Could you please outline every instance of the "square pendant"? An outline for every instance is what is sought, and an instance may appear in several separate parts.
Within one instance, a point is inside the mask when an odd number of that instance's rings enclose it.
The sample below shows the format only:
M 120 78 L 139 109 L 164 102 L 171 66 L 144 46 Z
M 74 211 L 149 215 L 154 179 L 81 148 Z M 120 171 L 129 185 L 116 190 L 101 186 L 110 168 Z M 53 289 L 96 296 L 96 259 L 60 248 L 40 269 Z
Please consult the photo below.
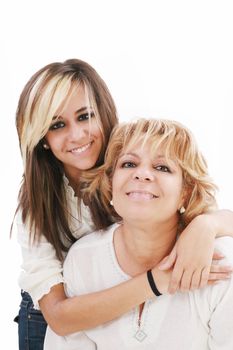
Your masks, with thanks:
M 140 342 L 142 342 L 147 336 L 147 335 L 143 330 L 139 330 L 135 333 L 134 337 Z

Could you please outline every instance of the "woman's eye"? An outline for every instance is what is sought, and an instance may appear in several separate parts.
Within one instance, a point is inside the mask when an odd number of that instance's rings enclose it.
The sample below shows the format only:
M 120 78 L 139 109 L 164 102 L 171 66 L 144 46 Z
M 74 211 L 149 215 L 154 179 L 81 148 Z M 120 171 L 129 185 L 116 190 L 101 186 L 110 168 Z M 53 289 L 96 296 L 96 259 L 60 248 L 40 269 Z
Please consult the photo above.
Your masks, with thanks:
M 136 167 L 136 164 L 133 162 L 126 161 L 128 162 L 124 162 L 121 164 L 121 168 L 132 168 Z
M 93 117 L 94 117 L 94 112 L 89 112 L 91 113 L 85 113 L 78 116 L 78 121 L 84 121 L 88 120 Z
M 56 130 L 64 127 L 65 125 L 65 123 L 61 121 L 59 121 L 55 123 L 50 126 L 49 130 Z
M 172 173 L 171 172 L 170 168 L 164 165 L 158 165 L 160 166 L 156 166 L 155 169 L 159 171 L 166 172 Z

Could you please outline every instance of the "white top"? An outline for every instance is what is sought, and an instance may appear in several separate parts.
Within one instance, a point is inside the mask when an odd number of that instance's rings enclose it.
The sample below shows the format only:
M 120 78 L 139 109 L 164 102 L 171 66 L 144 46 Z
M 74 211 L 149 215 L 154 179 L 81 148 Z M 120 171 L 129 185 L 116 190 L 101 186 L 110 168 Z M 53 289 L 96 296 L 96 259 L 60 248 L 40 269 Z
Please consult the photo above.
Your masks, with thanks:
M 139 322 L 139 309 L 136 308 L 115 320 L 93 329 L 63 337 L 56 335 L 48 326 L 44 346 L 44 350 L 90 350 L 94 349 L 103 350 L 138 350 L 150 350 L 154 349 L 165 350 L 233 350 L 233 340 L 232 326 L 233 318 L 233 280 L 231 279 L 203 289 L 187 293 L 178 293 L 174 295 L 164 295 L 146 302 Z M 110 227 L 106 232 L 95 232 L 83 238 L 75 243 L 70 250 L 64 264 L 64 274 L 67 296 L 73 296 L 98 291 L 118 284 L 130 278 L 121 268 L 118 264 L 113 245 L 113 237 L 116 224 Z M 233 238 L 225 237 L 216 240 L 216 247 L 229 258 L 228 262 L 233 263 Z
M 29 232 L 27 226 L 22 223 L 21 212 L 19 212 L 16 219 L 17 231 L 17 238 L 21 247 L 22 255 L 22 263 L 21 268 L 22 270 L 19 277 L 19 285 L 21 289 L 28 292 L 32 298 L 35 308 L 39 309 L 38 301 L 46 294 L 50 291 L 51 287 L 59 283 L 63 282 L 63 267 L 61 261 L 56 256 L 54 247 L 48 242 L 46 238 L 42 235 L 39 243 L 32 245 L 29 240 Z M 67 201 L 71 215 L 70 216 L 72 219 L 70 225 L 72 233 L 77 238 L 94 230 L 89 209 L 81 202 L 81 217 L 79 219 L 77 207 L 78 203 L 73 190 L 69 185 L 66 177 L 64 177 L 65 188 L 67 195 Z

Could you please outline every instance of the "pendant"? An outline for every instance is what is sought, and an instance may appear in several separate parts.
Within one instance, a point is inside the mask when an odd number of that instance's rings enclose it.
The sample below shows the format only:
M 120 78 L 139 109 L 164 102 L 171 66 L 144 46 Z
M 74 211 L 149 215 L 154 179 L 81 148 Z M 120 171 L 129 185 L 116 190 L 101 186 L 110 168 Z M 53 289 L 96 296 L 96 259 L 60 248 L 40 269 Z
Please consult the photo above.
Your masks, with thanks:
M 147 336 L 147 335 L 144 331 L 139 329 L 139 331 L 138 329 L 134 336 L 139 342 L 142 342 Z

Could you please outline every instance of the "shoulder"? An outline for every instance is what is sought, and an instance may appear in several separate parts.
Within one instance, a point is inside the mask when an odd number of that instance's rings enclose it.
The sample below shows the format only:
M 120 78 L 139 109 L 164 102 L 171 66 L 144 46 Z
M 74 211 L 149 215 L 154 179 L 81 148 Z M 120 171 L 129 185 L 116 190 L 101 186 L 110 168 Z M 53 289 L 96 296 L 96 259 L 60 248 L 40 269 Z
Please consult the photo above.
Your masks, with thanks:
M 70 281 L 79 281 L 80 286 L 80 282 L 79 280 L 80 276 L 88 275 L 90 277 L 92 273 L 96 272 L 96 268 L 99 263 L 104 262 L 103 256 L 109 255 L 109 252 L 111 252 L 113 241 L 113 236 L 116 226 L 117 225 L 112 225 L 106 230 L 94 231 L 94 232 L 83 237 L 73 244 L 69 250 L 64 262 L 63 269 L 65 281 L 69 285 L 74 283 Z
M 105 245 L 112 241 L 113 237 L 113 234 L 118 224 L 114 224 L 110 226 L 109 225 L 108 229 L 95 231 L 82 237 L 77 241 L 73 244 L 69 251 L 68 255 L 73 253 L 79 250 L 87 249 Z

